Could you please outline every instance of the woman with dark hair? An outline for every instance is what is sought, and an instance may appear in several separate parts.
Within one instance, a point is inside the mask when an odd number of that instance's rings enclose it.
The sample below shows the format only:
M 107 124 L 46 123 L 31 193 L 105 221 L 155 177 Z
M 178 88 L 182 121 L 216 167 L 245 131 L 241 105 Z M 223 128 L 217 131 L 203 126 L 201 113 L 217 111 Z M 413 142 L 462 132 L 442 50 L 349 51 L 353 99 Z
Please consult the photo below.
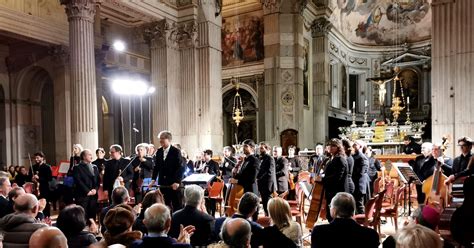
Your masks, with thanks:
M 143 199 L 142 204 L 141 202 L 142 206 L 140 213 L 138 217 L 135 221 L 133 225 L 133 230 L 141 231 L 143 233 L 147 235 L 148 231 L 146 227 L 143 223 L 144 215 L 145 211 L 151 206 L 156 203 L 163 203 L 164 205 L 164 201 L 162 193 L 158 190 L 154 190 L 149 192 L 148 192 Z
M 354 160 L 351 154 L 352 148 L 352 143 L 350 140 L 346 139 L 342 139 L 342 144 L 344 148 L 345 154 L 347 158 L 347 180 L 346 187 L 349 191 L 347 192 L 353 194 L 355 189 L 355 186 L 352 178 L 352 174 L 354 165 Z
M 86 222 L 85 211 L 81 206 L 77 205 L 71 205 L 66 207 L 59 213 L 56 226 L 63 232 L 67 239 L 69 248 L 85 248 L 92 244 L 97 242 L 95 236 L 91 233 L 84 230 L 86 226 Z
M 348 169 L 348 165 L 346 155 L 342 143 L 339 139 L 331 139 L 328 143 L 329 146 L 331 157 L 326 166 L 323 179 L 322 179 L 324 186 L 325 190 L 326 204 L 326 209 L 330 209 L 329 205 L 333 197 L 339 192 L 350 192 L 347 183 Z M 327 215 L 328 221 L 331 222 L 333 218 L 329 215 Z

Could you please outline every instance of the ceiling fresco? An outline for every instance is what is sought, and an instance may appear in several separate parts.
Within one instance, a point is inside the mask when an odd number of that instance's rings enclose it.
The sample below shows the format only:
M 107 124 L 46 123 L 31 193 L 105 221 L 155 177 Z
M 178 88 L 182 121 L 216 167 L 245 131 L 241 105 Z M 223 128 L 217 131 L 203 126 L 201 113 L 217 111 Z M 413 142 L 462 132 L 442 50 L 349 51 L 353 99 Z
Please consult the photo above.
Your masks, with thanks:
M 352 43 L 360 45 L 389 45 L 418 42 L 430 39 L 431 35 L 431 0 L 331 0 L 333 12 L 330 18 L 333 25 L 347 39 Z

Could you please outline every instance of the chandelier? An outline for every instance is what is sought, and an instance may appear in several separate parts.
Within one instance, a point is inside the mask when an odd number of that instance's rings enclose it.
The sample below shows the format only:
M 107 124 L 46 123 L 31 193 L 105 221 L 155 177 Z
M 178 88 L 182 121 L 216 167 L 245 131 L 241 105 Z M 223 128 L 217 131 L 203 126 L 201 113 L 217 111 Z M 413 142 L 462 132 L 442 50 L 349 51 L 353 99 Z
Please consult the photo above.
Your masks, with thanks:
M 239 93 L 240 84 L 237 79 L 233 78 L 232 77 L 231 82 L 235 87 L 236 91 L 236 93 L 234 97 L 232 113 L 232 118 L 234 121 L 237 127 L 238 127 L 240 123 L 244 118 L 244 112 L 243 108 L 242 99 Z

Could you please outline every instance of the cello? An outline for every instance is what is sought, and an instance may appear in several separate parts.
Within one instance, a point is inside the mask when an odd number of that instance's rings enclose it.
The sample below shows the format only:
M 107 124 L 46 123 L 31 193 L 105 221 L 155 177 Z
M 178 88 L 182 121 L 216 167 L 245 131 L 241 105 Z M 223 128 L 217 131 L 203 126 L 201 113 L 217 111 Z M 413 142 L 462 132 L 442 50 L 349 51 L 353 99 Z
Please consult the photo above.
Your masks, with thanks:
M 306 220 L 306 227 L 312 229 L 314 225 L 317 221 L 319 217 L 326 219 L 327 210 L 325 209 L 326 201 L 324 193 L 324 187 L 323 183 L 321 179 L 321 172 L 323 171 L 326 164 L 329 160 L 329 156 L 319 167 L 315 174 L 314 182 L 312 191 L 311 196 L 311 201 L 310 206 Z
M 443 173 L 441 167 L 442 163 L 438 159 L 433 175 L 426 179 L 423 183 L 422 191 L 426 196 L 425 204 L 434 206 L 435 207 L 443 209 L 448 206 L 448 189 L 444 182 L 447 178 Z M 442 144 L 440 148 L 442 154 L 447 147 L 448 139 L 445 135 L 442 139 Z M 443 159 L 443 156 L 439 157 Z

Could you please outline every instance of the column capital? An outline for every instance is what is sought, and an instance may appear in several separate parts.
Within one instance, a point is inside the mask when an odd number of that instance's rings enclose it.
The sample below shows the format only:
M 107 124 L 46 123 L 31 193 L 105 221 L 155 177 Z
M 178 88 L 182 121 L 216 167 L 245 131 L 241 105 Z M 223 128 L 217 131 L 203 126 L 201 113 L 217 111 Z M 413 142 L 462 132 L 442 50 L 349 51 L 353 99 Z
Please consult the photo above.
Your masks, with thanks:
M 326 35 L 329 30 L 331 29 L 332 25 L 330 21 L 325 17 L 319 17 L 318 19 L 314 20 L 311 26 L 311 34 L 313 38 L 314 38 Z
M 197 41 L 197 22 L 194 20 L 186 22 L 178 23 L 173 21 L 165 20 L 162 20 L 155 22 L 144 25 L 143 30 L 144 39 L 154 48 L 167 46 L 175 49 L 180 48 L 185 48 L 195 46 Z
M 297 0 L 295 4 L 295 11 L 300 14 L 303 14 L 304 10 L 306 7 L 308 3 L 308 0 Z
M 269 14 L 276 13 L 280 11 L 281 4 L 281 0 L 260 0 L 260 1 L 263 6 L 264 14 Z
M 100 4 L 100 1 L 94 0 L 60 0 L 60 3 L 65 6 L 66 13 L 70 22 L 73 19 L 82 19 L 90 22 L 94 22 L 94 19 L 96 11 L 96 4 Z

